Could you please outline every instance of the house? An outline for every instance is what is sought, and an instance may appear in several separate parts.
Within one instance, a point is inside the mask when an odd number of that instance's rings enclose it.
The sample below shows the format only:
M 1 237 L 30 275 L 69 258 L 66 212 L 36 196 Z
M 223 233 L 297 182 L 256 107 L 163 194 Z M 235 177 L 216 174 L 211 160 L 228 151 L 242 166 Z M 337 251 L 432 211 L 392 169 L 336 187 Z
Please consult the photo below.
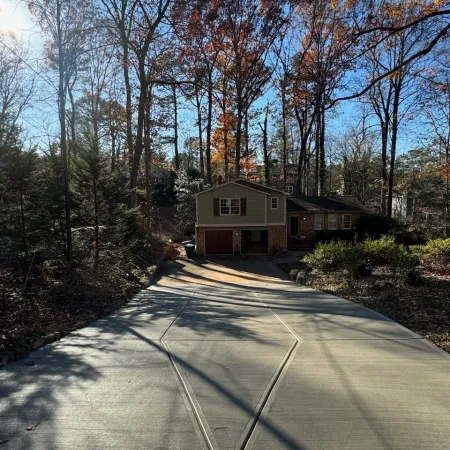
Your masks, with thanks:
M 357 220 L 361 215 L 369 212 L 367 208 L 354 196 L 350 196 L 331 195 L 329 196 L 314 196 L 292 197 L 287 198 L 288 248 L 311 247 L 315 244 L 318 233 L 325 230 L 332 231 L 351 231 L 355 226 Z
M 278 189 L 243 179 L 237 179 L 214 187 L 196 194 L 196 233 L 197 255 L 275 253 L 301 247 L 313 247 L 319 233 L 325 231 L 352 231 L 359 216 L 370 211 L 355 197 L 334 195 L 326 196 L 312 196 L 292 197 L 287 193 Z
M 286 193 L 277 189 L 242 179 L 237 179 L 198 193 L 196 197 L 196 213 L 197 217 L 196 230 L 196 236 L 197 254 L 242 254 L 271 253 L 287 250 Z

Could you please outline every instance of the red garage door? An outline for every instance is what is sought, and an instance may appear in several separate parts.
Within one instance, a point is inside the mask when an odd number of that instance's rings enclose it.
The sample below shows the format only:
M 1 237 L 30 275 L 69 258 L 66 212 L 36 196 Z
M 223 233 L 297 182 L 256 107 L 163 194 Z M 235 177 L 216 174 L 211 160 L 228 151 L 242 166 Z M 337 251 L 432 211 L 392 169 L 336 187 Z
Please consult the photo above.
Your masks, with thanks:
M 232 230 L 206 230 L 205 233 L 205 240 L 206 254 L 233 254 L 233 237 Z

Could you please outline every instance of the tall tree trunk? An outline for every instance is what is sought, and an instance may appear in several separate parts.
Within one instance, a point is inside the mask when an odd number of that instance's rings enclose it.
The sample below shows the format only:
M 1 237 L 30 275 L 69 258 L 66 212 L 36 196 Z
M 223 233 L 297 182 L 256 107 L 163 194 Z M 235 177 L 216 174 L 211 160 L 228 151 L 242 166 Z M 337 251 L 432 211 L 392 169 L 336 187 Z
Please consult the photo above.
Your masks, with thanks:
M 134 208 L 136 201 L 136 196 L 137 180 L 143 147 L 143 133 L 145 114 L 145 107 L 147 96 L 147 91 L 148 83 L 146 73 L 145 59 L 142 57 L 139 62 L 139 75 L 140 87 L 138 107 L 137 129 L 130 179 L 130 191 L 131 191 L 129 204 L 130 208 Z M 148 53 L 148 49 L 144 49 L 141 54 L 145 55 Z
M 314 195 L 319 195 L 319 190 L 320 168 L 320 145 L 321 123 L 321 117 L 319 107 L 316 114 L 316 119 L 315 142 L 315 161 L 314 184 Z
M 131 169 L 132 166 L 133 156 L 134 150 L 133 145 L 132 122 L 132 91 L 129 73 L 129 65 L 130 67 L 129 54 L 128 39 L 125 28 L 126 12 L 123 8 L 121 12 L 120 29 L 121 43 L 123 52 L 122 59 L 122 65 L 126 95 L 126 132 L 128 152 L 128 162 Z M 122 2 L 122 6 L 126 8 L 126 2 Z
M 244 157 L 248 158 L 249 154 L 249 124 L 248 113 L 248 109 L 247 109 L 244 114 L 244 128 L 245 142 L 245 146 Z
M 144 146 L 144 154 L 145 176 L 146 204 L 146 230 L 148 236 L 151 232 L 151 218 L 150 214 L 151 202 L 151 188 L 150 177 L 152 157 L 151 146 L 151 111 L 153 99 L 153 84 L 148 85 L 147 100 L 145 108 L 144 127 L 144 135 L 145 139 Z
M 175 163 L 175 167 L 178 172 L 179 168 L 180 170 L 179 148 L 178 150 L 178 104 L 177 97 L 176 86 L 174 83 L 172 86 L 172 91 L 174 110 L 174 143 Z
M 75 102 L 73 94 L 73 85 L 69 87 L 68 92 L 70 103 L 71 108 L 70 119 L 70 131 L 71 135 L 68 148 L 68 158 L 75 156 L 75 144 L 76 138 L 75 123 L 76 119 L 75 108 Z
M 202 120 L 201 102 L 198 91 L 196 89 L 196 101 L 197 117 L 198 135 L 199 151 L 200 167 L 200 171 L 202 180 L 206 179 L 205 178 L 204 162 L 203 145 Z
M 236 136 L 235 143 L 236 141 L 235 154 L 235 177 L 237 180 L 240 176 L 241 167 L 240 169 L 241 149 L 242 128 L 243 116 L 243 107 L 241 101 L 238 100 L 237 105 L 237 119 L 236 132 Z
M 389 125 L 388 118 L 386 118 L 381 124 L 381 181 L 380 205 L 382 214 L 387 214 L 387 202 L 388 182 L 387 159 L 387 151 L 389 131 Z
M 24 196 L 22 190 L 22 185 L 20 188 L 20 225 L 22 237 L 22 242 L 24 253 L 24 259 L 25 263 L 28 261 L 29 253 L 27 234 L 26 225 L 25 215 Z
M 208 79 L 207 102 L 208 103 L 207 110 L 207 117 L 206 140 L 207 138 L 206 147 L 206 162 L 207 182 L 210 186 L 212 183 L 212 178 L 211 155 L 211 142 L 212 120 L 213 96 L 213 83 L 211 70 L 208 75 Z
M 63 167 L 63 176 L 65 200 L 66 241 L 66 258 L 69 265 L 72 261 L 72 243 L 71 220 L 71 204 L 69 179 L 68 158 L 66 127 L 66 88 L 64 84 L 65 79 L 66 57 L 64 53 L 64 46 L 62 40 L 61 7 L 61 0 L 57 0 L 56 7 L 56 11 L 58 50 L 58 65 L 59 79 L 58 94 L 60 126 L 60 137 L 61 155 Z
M 319 142 L 320 142 L 319 146 L 320 150 L 319 171 L 319 196 L 325 195 L 326 166 L 325 156 L 325 110 L 322 105 L 320 113 L 320 138 Z
M 286 102 L 285 81 L 283 81 L 281 92 L 282 114 L 282 131 L 283 153 L 282 157 L 283 171 L 283 184 L 284 188 L 286 187 L 287 177 L 287 138 L 286 115 L 287 114 L 286 107 Z
M 115 170 L 116 162 L 116 139 L 117 139 L 115 130 L 114 132 L 113 130 L 111 133 L 111 171 L 113 171 Z
M 309 138 L 311 133 L 314 120 L 311 119 L 308 124 L 308 117 L 307 113 L 301 112 L 298 106 L 295 106 L 294 110 L 295 114 L 298 124 L 300 132 L 300 149 L 298 157 L 297 166 L 297 182 L 296 195 L 302 195 L 305 190 L 305 169 L 308 150 L 308 146 Z
M 98 198 L 97 185 L 97 181 L 94 177 L 93 181 L 94 213 L 94 243 L 95 247 L 94 264 L 94 270 L 96 273 L 98 269 L 99 259 L 99 211 Z
M 387 211 L 388 217 L 392 217 L 392 211 L 393 195 L 395 172 L 396 151 L 397 143 L 398 130 L 399 120 L 398 116 L 400 101 L 400 93 L 402 88 L 402 84 L 401 79 L 395 87 L 393 103 L 392 124 L 391 150 L 390 155 L 388 186 Z
M 263 133 L 263 156 L 264 164 L 265 184 L 270 187 L 271 181 L 270 164 L 270 160 L 268 152 L 268 135 L 267 130 L 268 122 L 269 108 L 267 104 L 266 108 L 264 120 L 264 124 L 261 128 Z

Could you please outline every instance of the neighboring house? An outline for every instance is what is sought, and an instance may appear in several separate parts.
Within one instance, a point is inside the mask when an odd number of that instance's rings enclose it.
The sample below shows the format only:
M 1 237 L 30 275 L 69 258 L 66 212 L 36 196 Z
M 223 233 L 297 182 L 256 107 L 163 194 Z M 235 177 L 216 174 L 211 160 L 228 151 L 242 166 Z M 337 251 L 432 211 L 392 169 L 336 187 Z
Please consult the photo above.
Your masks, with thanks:
M 282 191 L 243 179 L 239 179 L 219 185 L 199 193 L 196 197 L 196 212 L 197 216 L 196 235 L 197 254 L 239 254 L 272 253 L 285 251 L 287 247 L 286 194 Z
M 330 231 L 347 230 L 353 229 L 359 216 L 370 211 L 355 197 L 349 196 L 330 195 L 332 196 L 314 196 L 292 197 L 287 198 L 288 247 L 288 248 L 311 247 L 315 244 L 317 234 L 321 231 L 326 230 Z
M 298 175 L 298 168 L 296 164 L 286 164 L 286 185 L 284 185 L 283 177 L 283 173 L 282 165 L 277 166 L 273 171 L 271 179 L 271 185 L 286 192 L 291 195 L 293 195 L 296 189 L 296 182 Z
M 414 206 L 414 198 L 411 196 L 400 194 L 394 194 L 392 201 L 392 216 L 400 220 L 405 221 L 409 218 L 413 216 Z

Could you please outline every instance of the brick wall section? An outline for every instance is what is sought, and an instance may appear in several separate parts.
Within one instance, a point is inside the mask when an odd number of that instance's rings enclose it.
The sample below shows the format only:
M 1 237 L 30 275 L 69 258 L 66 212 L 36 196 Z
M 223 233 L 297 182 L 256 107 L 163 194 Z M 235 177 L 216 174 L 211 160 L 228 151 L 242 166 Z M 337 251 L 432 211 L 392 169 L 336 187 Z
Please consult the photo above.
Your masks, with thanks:
M 287 228 L 284 224 L 279 226 L 269 226 L 269 253 L 282 252 L 286 251 L 286 238 Z
M 293 215 L 297 215 L 299 218 L 299 225 L 300 235 L 306 237 L 305 241 L 301 243 L 309 247 L 314 247 L 316 240 L 316 233 L 321 230 L 315 230 L 315 213 L 288 213 L 288 228 L 289 226 L 289 216 Z M 337 216 L 337 230 L 342 230 L 342 214 L 351 214 L 351 222 L 352 228 L 355 226 L 357 219 L 361 216 L 362 212 L 354 212 L 350 213 L 335 213 Z M 328 213 L 324 213 L 324 225 L 323 230 L 328 230 Z M 289 227 L 288 229 L 288 237 L 292 242 L 292 239 L 289 235 Z
M 197 227 L 196 230 L 196 253 L 199 255 L 204 255 L 205 253 L 205 229 L 203 228 Z
M 280 226 L 268 226 L 269 236 L 269 253 L 276 251 L 286 251 L 286 236 L 287 230 L 286 226 L 282 225 Z M 205 244 L 205 231 L 209 228 L 197 227 L 196 230 L 196 251 L 198 255 L 204 255 L 206 247 Z M 233 246 L 235 254 L 240 254 L 241 248 L 241 228 L 232 228 L 233 236 Z M 247 227 L 244 229 L 251 229 L 251 227 Z M 258 229 L 263 229 L 263 227 L 258 227 Z

